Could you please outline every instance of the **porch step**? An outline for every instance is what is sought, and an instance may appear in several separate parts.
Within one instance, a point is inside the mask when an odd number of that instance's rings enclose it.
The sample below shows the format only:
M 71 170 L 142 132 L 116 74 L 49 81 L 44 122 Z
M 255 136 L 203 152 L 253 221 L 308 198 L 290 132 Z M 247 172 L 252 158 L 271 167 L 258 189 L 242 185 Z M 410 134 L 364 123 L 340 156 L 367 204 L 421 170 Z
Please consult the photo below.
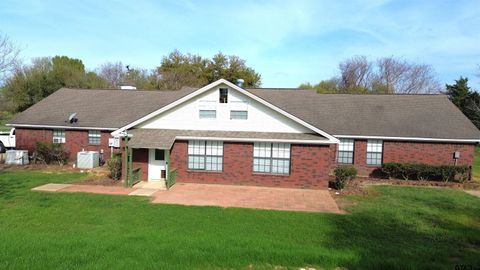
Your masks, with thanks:
M 162 190 L 166 190 L 166 182 L 164 181 L 152 181 L 148 182 L 144 181 L 141 181 L 133 186 L 133 188 L 144 189 L 149 189 Z

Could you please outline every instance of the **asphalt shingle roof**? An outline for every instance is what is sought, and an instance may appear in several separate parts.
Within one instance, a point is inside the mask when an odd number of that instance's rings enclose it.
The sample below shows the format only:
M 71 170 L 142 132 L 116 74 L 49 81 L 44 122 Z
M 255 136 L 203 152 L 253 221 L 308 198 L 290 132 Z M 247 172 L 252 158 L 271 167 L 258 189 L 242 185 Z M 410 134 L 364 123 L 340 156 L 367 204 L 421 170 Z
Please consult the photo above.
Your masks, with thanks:
M 197 137 L 220 138 L 250 139 L 291 140 L 305 140 L 323 142 L 329 142 L 325 137 L 314 134 L 294 133 L 259 132 L 224 131 L 196 130 L 183 130 L 161 129 L 133 129 L 128 132 L 133 135 L 128 145 L 133 148 L 147 148 L 170 149 L 175 141 L 176 137 Z
M 18 115 L 11 122 L 11 124 L 28 124 L 58 126 L 63 126 L 68 125 L 66 121 L 71 113 L 77 113 L 78 122 L 75 126 L 82 127 L 115 128 L 119 128 L 128 124 L 180 98 L 189 94 L 195 90 L 194 88 L 183 88 L 177 91 L 152 91 L 130 90 L 106 90 L 84 89 L 74 89 L 62 88 Z
M 272 89 L 245 89 L 251 93 L 314 126 L 332 135 L 348 135 L 371 136 L 434 138 L 443 139 L 480 139 L 480 132 L 448 99 L 445 95 L 369 95 L 335 94 L 317 94 L 314 90 Z M 53 94 L 18 115 L 12 120 L 10 124 L 21 124 L 59 126 L 65 126 L 70 113 L 76 112 L 79 120 L 76 127 L 119 128 L 128 124 L 195 91 L 193 88 L 186 88 L 176 91 L 165 91 L 68 89 L 64 88 L 57 91 Z
M 318 94 L 313 90 L 280 90 L 246 89 L 250 92 L 312 125 L 332 135 L 347 135 L 432 138 L 447 139 L 480 139 L 480 132 L 445 95 L 367 95 L 345 94 Z

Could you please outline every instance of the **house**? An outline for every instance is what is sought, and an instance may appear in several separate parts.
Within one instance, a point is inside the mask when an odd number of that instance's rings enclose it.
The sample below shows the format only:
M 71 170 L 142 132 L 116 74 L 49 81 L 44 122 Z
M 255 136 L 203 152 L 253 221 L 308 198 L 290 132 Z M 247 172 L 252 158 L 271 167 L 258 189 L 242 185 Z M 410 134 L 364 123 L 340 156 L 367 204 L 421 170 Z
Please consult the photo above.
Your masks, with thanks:
M 100 151 L 104 158 L 108 158 L 112 149 L 108 145 L 109 138 L 129 135 L 129 145 L 133 150 L 133 165 L 140 169 L 142 180 L 153 181 L 164 179 L 171 170 L 175 169 L 177 182 L 212 183 L 326 189 L 331 171 L 337 165 L 354 165 L 361 175 L 368 175 L 385 162 L 412 162 L 434 164 L 453 164 L 472 165 L 475 145 L 480 141 L 480 131 L 443 95 L 378 95 L 318 94 L 313 90 L 283 89 L 245 89 L 222 79 L 201 88 L 183 88 L 177 91 L 106 90 L 61 89 L 20 114 L 11 121 L 10 125 L 16 128 L 17 148 L 35 151 L 35 141 L 63 143 L 73 158 L 82 149 Z M 74 113 L 77 122 L 68 119 Z

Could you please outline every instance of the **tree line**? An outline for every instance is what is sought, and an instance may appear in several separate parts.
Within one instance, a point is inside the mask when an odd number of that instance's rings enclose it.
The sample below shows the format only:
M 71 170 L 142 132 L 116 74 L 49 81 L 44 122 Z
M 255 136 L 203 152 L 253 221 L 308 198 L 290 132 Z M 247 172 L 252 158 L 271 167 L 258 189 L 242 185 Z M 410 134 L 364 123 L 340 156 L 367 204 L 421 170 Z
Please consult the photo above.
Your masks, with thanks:
M 401 58 L 393 57 L 394 56 L 379 58 L 374 61 L 369 60 L 366 56 L 355 56 L 339 63 L 338 68 L 338 74 L 327 80 L 323 80 L 316 84 L 305 83 L 300 85 L 299 88 L 315 89 L 320 93 L 345 93 L 366 94 L 370 93 L 375 94 L 396 94 L 400 93 L 405 94 L 436 93 L 443 91 L 436 77 L 434 70 L 431 66 L 424 64 L 413 63 Z
M 246 61 L 235 55 L 226 55 L 220 52 L 210 58 L 192 54 L 183 54 L 176 50 L 163 57 L 159 66 L 152 70 L 138 68 L 119 62 L 108 62 L 91 71 L 87 70 L 81 60 L 64 56 L 34 58 L 31 64 L 22 64 L 19 58 L 20 49 L 5 35 L 0 35 L 0 111 L 20 112 L 24 110 L 62 87 L 91 89 L 96 88 L 104 88 L 119 89 L 121 85 L 135 85 L 137 89 L 166 90 L 177 90 L 184 86 L 200 87 L 222 78 L 235 83 L 238 78 L 244 79 L 244 87 L 257 87 L 261 85 L 261 75 L 252 68 L 246 65 Z M 337 75 L 316 84 L 304 83 L 298 87 L 315 89 L 320 93 L 390 94 L 443 93 L 480 129 L 480 94 L 468 86 L 468 79 L 462 77 L 453 84 L 442 87 L 436 78 L 434 69 L 429 65 L 414 63 L 398 57 L 384 57 L 371 61 L 365 56 L 354 56 L 339 63 Z

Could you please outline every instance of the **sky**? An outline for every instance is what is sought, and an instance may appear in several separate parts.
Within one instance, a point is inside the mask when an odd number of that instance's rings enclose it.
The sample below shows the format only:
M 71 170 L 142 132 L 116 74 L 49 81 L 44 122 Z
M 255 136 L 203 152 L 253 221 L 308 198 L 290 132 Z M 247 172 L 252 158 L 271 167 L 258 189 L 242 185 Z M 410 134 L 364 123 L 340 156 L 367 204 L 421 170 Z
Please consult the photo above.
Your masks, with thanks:
M 80 1 L 0 0 L 0 32 L 7 35 L 22 48 L 21 58 L 27 63 L 34 57 L 62 55 L 81 59 L 90 71 L 108 61 L 119 61 L 137 68 L 152 69 L 160 64 L 162 57 L 174 50 L 211 57 L 219 51 L 245 59 L 247 64 L 261 74 L 263 87 L 295 87 L 304 82 L 315 82 L 330 78 L 338 73 L 338 62 L 356 55 L 364 55 L 373 60 L 380 57 L 393 56 L 417 63 L 432 65 L 441 84 L 452 83 L 461 76 L 468 77 L 473 88 L 480 89 L 480 78 L 474 76 L 480 69 L 480 0 L 464 1 L 410 1 L 406 0 L 392 1 L 385 0 L 355 1 L 338 0 L 322 1 L 295 0 L 291 1 L 256 1 L 252 0 L 204 1 L 174 0 L 170 1 L 150 0 L 110 1 L 104 0 Z

